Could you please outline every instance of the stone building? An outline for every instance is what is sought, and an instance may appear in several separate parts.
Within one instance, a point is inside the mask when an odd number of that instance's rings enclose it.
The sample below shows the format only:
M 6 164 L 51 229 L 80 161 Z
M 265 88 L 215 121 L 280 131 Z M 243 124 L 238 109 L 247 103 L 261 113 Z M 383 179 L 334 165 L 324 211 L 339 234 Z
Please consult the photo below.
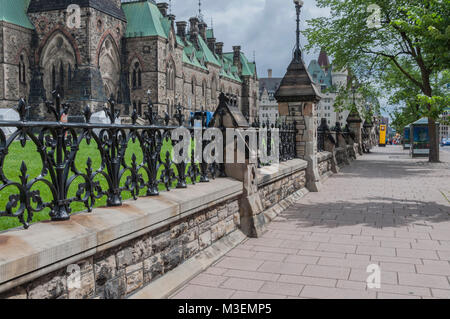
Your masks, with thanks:
M 274 123 L 279 115 L 278 108 L 278 103 L 275 98 L 275 94 L 281 82 L 282 78 L 272 77 L 272 69 L 268 69 L 268 78 L 259 78 L 259 116 L 261 122 L 267 122 L 268 119 L 270 123 Z
M 336 92 L 338 87 L 347 85 L 348 75 L 348 71 L 340 71 L 334 70 L 327 54 L 324 50 L 321 50 L 318 60 L 312 60 L 308 67 L 308 71 L 313 81 L 316 85 L 320 93 L 321 99 L 317 106 L 317 124 L 319 124 L 322 118 L 326 119 L 329 127 L 335 127 L 336 122 L 345 123 L 350 112 L 348 109 L 341 112 L 335 112 L 335 102 L 337 94 Z
M 450 125 L 447 124 L 450 122 L 450 108 L 446 108 L 443 113 L 440 117 L 442 120 L 441 124 L 439 126 L 439 141 L 441 141 L 445 138 L 447 138 L 447 140 L 450 136 Z
M 255 63 L 249 61 L 239 46 L 233 46 L 233 52 L 223 52 L 223 42 L 216 42 L 213 29 L 197 17 L 190 18 L 189 23 L 175 20 L 175 16 L 170 14 L 168 3 L 156 3 L 152 0 L 125 1 L 117 0 L 54 0 L 50 1 L 34 0 L 0 0 L 0 107 L 12 107 L 20 97 L 26 97 L 32 107 L 31 118 L 38 119 L 45 117 L 43 102 L 51 99 L 51 92 L 58 86 L 62 88 L 65 100 L 72 106 L 69 121 L 81 120 L 81 110 L 88 104 L 93 111 L 101 109 L 112 95 L 121 107 L 123 116 L 129 116 L 134 107 L 142 117 L 149 93 L 160 114 L 173 114 L 176 105 L 181 104 L 186 112 L 205 109 L 213 111 L 218 103 L 218 97 L 221 92 L 236 96 L 241 110 L 252 119 L 258 112 L 258 81 Z

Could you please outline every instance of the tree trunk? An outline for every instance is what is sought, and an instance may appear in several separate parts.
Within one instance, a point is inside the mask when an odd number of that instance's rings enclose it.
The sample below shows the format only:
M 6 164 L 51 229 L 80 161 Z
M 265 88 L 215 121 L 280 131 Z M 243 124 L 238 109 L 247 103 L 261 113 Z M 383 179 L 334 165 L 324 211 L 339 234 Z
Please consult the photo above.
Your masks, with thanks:
M 439 146 L 436 121 L 435 119 L 429 118 L 428 126 L 429 130 L 430 145 L 429 162 L 434 163 L 438 163 L 439 161 Z

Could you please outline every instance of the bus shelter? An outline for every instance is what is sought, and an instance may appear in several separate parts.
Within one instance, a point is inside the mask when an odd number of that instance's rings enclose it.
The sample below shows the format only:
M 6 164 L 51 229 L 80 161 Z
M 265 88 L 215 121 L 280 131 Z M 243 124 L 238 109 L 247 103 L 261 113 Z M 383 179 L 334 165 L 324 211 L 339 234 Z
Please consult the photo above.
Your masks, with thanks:
M 410 135 L 411 139 L 410 156 L 413 157 L 428 157 L 430 152 L 431 145 L 430 140 L 428 122 L 428 118 L 423 118 L 411 124 L 410 125 Z M 439 132 L 439 123 L 436 123 L 437 137 Z M 439 145 L 436 146 L 439 147 Z

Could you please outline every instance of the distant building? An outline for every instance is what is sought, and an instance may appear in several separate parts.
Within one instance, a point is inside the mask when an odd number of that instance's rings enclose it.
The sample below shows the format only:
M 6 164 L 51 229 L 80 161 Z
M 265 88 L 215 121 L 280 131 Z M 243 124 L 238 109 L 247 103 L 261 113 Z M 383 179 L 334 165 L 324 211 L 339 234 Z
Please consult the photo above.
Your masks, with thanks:
M 261 122 L 267 122 L 268 119 L 270 123 L 275 123 L 279 113 L 278 110 L 278 104 L 274 96 L 281 82 L 282 78 L 276 78 L 272 77 L 272 69 L 268 69 L 268 78 L 259 78 L 259 117 Z
M 336 126 L 336 122 L 340 122 L 341 124 L 345 124 L 350 112 L 349 110 L 338 112 L 335 111 L 335 101 L 337 96 L 336 89 L 339 87 L 347 85 L 348 77 L 348 71 L 343 71 L 333 70 L 333 66 L 330 62 L 328 55 L 324 50 L 321 50 L 318 60 L 312 60 L 309 65 L 308 71 L 313 81 L 320 92 L 321 100 L 317 106 L 317 123 L 319 126 L 322 118 L 326 119 L 329 127 L 332 128 Z
M 450 136 L 449 134 L 450 130 L 450 126 L 443 123 L 441 123 L 439 133 L 439 139 L 441 142 L 443 138 L 449 138 Z M 441 116 L 441 119 L 445 120 L 446 123 L 450 122 L 450 108 L 446 108 Z

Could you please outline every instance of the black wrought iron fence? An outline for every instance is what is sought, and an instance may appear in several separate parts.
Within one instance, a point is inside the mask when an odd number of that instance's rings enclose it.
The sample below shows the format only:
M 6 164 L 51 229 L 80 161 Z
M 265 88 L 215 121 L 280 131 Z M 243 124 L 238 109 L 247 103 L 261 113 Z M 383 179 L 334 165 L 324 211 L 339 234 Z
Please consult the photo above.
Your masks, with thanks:
M 278 162 L 284 162 L 296 158 L 296 122 L 288 123 L 286 119 L 282 120 L 277 119 L 273 124 L 269 120 L 262 122 L 258 119 L 257 119 L 252 123 L 251 127 L 257 129 L 258 145 L 263 147 L 264 150 L 259 149 L 259 152 L 265 151 L 268 158 L 276 155 L 275 148 L 278 144 Z M 258 155 L 258 167 L 270 165 L 274 163 L 261 161 L 261 157 Z
M 179 155 L 185 155 L 190 160 L 174 163 L 172 154 L 175 143 L 171 138 L 171 134 L 174 129 L 186 127 L 194 139 L 194 123 L 185 123 L 182 107 L 178 107 L 174 119 L 175 125 L 168 125 L 173 120 L 166 114 L 162 124 L 158 122 L 150 99 L 145 114 L 148 125 L 137 125 L 137 110 L 132 111 L 132 125 L 116 124 L 120 114 L 113 99 L 109 99 L 108 106 L 104 110 L 112 124 L 98 124 L 90 122 L 92 114 L 88 106 L 84 110 L 85 123 L 63 123 L 59 121 L 62 115 L 69 113 L 71 106 L 62 102 L 60 93 L 57 89 L 53 94 L 54 102 L 46 102 L 47 109 L 55 117 L 55 121 L 39 122 L 26 121 L 26 115 L 29 108 L 24 100 L 20 100 L 18 106 L 20 122 L 0 121 L 0 127 L 16 128 L 15 132 L 7 137 L 0 129 L 0 200 L 0 217 L 16 217 L 24 227 L 28 228 L 35 214 L 49 209 L 52 221 L 68 220 L 72 211 L 71 204 L 80 203 L 90 212 L 99 199 L 106 197 L 108 206 L 122 206 L 123 193 L 128 192 L 134 200 L 141 196 L 158 196 L 161 190 L 169 191 L 174 188 L 186 188 L 188 183 L 207 182 L 212 178 L 225 175 L 224 166 L 217 163 L 208 164 L 204 161 L 196 161 L 193 148 L 191 154 L 184 154 L 182 149 Z M 21 161 L 19 179 L 14 179 L 6 174 L 4 164 L 12 145 L 18 142 L 23 149 L 29 142 L 35 145 L 36 160 L 42 163 L 42 171 L 35 177 L 31 177 L 26 162 Z M 81 152 L 81 144 L 92 145 L 94 141 L 100 158 L 100 165 L 98 169 L 93 168 L 93 158 L 88 157 L 86 162 L 81 165 L 76 161 Z M 42 196 L 42 187 L 52 194 L 48 200 Z M 137 144 L 139 153 L 129 147 L 130 143 Z M 130 160 L 126 160 L 127 150 L 132 152 Z M 76 192 L 68 191 L 75 186 Z

